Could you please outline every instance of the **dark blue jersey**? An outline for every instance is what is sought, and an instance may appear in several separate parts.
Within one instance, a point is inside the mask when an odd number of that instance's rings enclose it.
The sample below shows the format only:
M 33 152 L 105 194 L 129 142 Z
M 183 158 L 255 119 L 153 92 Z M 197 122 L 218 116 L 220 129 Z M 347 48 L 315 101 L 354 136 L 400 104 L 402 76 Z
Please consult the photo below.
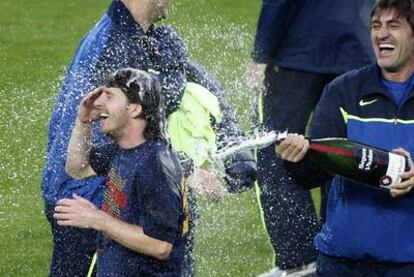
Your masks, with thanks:
M 90 160 L 92 166 L 97 174 L 106 176 L 106 189 L 104 193 L 104 199 L 102 210 L 127 223 L 141 226 L 145 234 L 153 238 L 171 243 L 173 247 L 170 257 L 163 261 L 131 250 L 112 240 L 103 234 L 98 235 L 98 276 L 180 276 L 184 257 L 184 236 L 186 215 L 184 209 L 185 201 L 182 188 L 182 172 L 177 158 L 174 152 L 163 141 L 147 141 L 131 149 L 121 149 L 117 145 L 111 144 L 95 148 L 91 151 Z

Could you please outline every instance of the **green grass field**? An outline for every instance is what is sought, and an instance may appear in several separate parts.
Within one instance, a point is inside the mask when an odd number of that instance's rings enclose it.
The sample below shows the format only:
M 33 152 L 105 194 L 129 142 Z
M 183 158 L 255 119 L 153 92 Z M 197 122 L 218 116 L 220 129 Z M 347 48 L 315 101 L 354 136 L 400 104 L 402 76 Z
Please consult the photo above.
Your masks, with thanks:
M 50 230 L 43 213 L 43 203 L 40 194 L 40 183 L 43 164 L 48 120 L 66 68 L 81 38 L 101 16 L 109 4 L 110 0 L 72 0 L 66 1 L 46 0 L 1 0 L 0 5 L 0 92 L 1 98 L 0 141 L 0 276 L 47 276 L 52 244 Z M 174 24 L 188 44 L 191 57 L 203 64 L 216 75 L 229 92 L 232 101 L 238 109 L 238 115 L 247 127 L 250 111 L 248 105 L 249 93 L 244 84 L 244 69 L 248 61 L 261 1 L 257 0 L 199 0 L 175 0 L 167 23 Z M 201 200 L 202 218 L 198 227 L 196 248 L 198 276 L 254 276 L 272 267 L 273 254 L 262 225 L 254 190 L 241 194 L 232 196 L 219 203 L 207 203 Z

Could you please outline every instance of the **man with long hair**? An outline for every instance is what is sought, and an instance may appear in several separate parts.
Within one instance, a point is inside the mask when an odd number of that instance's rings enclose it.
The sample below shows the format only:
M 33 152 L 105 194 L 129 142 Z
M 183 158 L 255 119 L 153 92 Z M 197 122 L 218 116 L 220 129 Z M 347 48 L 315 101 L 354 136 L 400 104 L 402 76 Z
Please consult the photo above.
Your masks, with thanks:
M 184 257 L 184 237 L 187 230 L 183 226 L 188 218 L 184 211 L 185 197 L 181 186 L 183 177 L 178 158 L 163 138 L 164 118 L 160 103 L 160 86 L 147 72 L 134 69 L 120 69 L 110 76 L 103 86 L 96 89 L 85 97 L 80 104 L 76 121 L 69 143 L 66 165 L 66 170 L 71 177 L 81 179 L 99 175 L 106 176 L 106 188 L 101 211 L 92 202 L 75 194 L 71 198 L 58 200 L 54 216 L 58 225 L 99 230 L 98 243 L 98 257 L 97 270 L 98 276 L 159 276 L 181 276 Z M 96 146 L 91 144 L 91 124 L 99 119 L 101 132 L 111 137 L 113 142 Z

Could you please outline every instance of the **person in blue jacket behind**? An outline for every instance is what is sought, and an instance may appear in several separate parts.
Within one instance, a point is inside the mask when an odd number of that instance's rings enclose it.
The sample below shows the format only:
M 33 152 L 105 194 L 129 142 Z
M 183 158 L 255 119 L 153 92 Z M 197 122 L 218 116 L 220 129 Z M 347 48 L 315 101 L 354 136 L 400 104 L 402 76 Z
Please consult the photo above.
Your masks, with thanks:
M 414 276 L 414 243 L 411 239 L 414 235 L 414 195 L 411 190 L 414 186 L 414 166 L 411 161 L 411 169 L 401 174 L 402 181 L 394 185 L 391 190 L 379 189 L 336 176 L 330 176 L 310 164 L 306 155 L 310 143 L 301 135 L 291 135 L 277 147 L 277 153 L 283 158 L 296 180 L 304 186 L 312 186 L 320 184 L 321 180 L 333 178 L 328 198 L 326 222 L 322 230 L 316 237 L 314 241 L 319 253 L 317 268 L 317 276 Z M 342 137 L 388 150 L 410 158 L 414 153 L 414 140 L 410 137 L 414 132 L 414 0 L 379 0 L 371 13 L 371 42 L 376 56 L 377 64 L 349 72 L 339 77 L 327 86 L 317 107 L 311 123 L 310 138 Z
M 52 113 L 49 125 L 46 158 L 42 180 L 42 195 L 44 199 L 46 216 L 51 225 L 53 236 L 53 252 L 50 272 L 50 276 L 86 276 L 96 247 L 95 241 L 96 231 L 57 225 L 52 216 L 55 205 L 60 199 L 71 197 L 74 193 L 90 201 L 100 208 L 104 186 L 104 178 L 99 176 L 76 181 L 65 173 L 66 151 L 71 131 L 75 122 L 77 108 L 82 98 L 90 91 L 101 84 L 108 74 L 120 68 L 129 67 L 157 71 L 166 110 L 167 117 L 179 107 L 186 82 L 195 76 L 206 78 L 211 77 L 198 66 L 193 66 L 187 55 L 185 44 L 178 34 L 169 26 L 154 27 L 154 23 L 168 15 L 169 0 L 113 0 L 105 14 L 82 40 L 70 64 Z M 225 165 L 230 187 L 237 190 L 244 186 L 251 187 L 256 177 L 256 170 L 252 154 L 248 152 L 237 157 Z M 93 144 L 106 143 L 109 139 L 99 133 L 97 126 L 93 130 Z M 237 124 L 232 124 L 233 132 L 242 134 Z M 215 79 L 204 81 L 218 88 Z M 232 120 L 231 112 L 222 112 Z M 217 96 L 222 103 L 224 97 Z M 221 93 L 218 89 L 211 93 Z M 217 125 L 219 129 L 227 126 Z
M 369 13 L 375 0 L 355 0 L 341 1 L 321 0 L 268 0 L 263 2 L 259 19 L 253 53 L 253 61 L 248 67 L 246 74 L 248 85 L 259 93 L 262 83 L 262 75 L 264 74 L 262 103 L 263 109 L 263 125 L 267 130 L 288 131 L 292 133 L 304 133 L 310 115 L 317 103 L 326 84 L 340 74 L 374 62 L 374 56 L 370 47 L 368 27 Z M 281 159 L 275 156 L 273 146 L 258 151 L 258 183 L 260 190 L 260 203 L 264 216 L 265 226 L 276 255 L 275 268 L 268 273 L 269 276 L 282 276 L 293 273 L 310 274 L 314 271 L 317 253 L 312 244 L 312 239 L 320 229 L 320 226 L 311 197 L 310 192 L 297 185 L 286 170 Z M 322 222 L 324 213 L 322 203 Z

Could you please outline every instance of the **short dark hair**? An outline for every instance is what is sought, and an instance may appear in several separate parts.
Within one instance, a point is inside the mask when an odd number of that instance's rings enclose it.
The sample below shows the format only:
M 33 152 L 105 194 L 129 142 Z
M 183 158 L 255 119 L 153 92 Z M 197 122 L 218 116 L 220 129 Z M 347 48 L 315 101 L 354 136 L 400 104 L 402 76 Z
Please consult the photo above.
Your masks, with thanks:
M 157 79 L 148 73 L 142 70 L 130 68 L 122 68 L 109 75 L 104 82 L 103 86 L 110 87 L 115 87 L 122 90 L 130 103 L 135 103 L 141 105 L 143 113 L 142 113 L 141 118 L 146 119 L 147 125 L 144 131 L 144 135 L 146 139 L 152 139 L 165 138 L 165 118 L 163 104 L 161 97 L 161 87 Z
M 378 0 L 374 6 L 371 13 L 371 18 L 372 18 L 376 15 L 377 15 L 382 11 L 388 9 L 395 9 L 396 12 L 398 16 L 407 20 L 407 21 L 410 25 L 413 31 L 414 31 L 414 1 L 412 0 Z

